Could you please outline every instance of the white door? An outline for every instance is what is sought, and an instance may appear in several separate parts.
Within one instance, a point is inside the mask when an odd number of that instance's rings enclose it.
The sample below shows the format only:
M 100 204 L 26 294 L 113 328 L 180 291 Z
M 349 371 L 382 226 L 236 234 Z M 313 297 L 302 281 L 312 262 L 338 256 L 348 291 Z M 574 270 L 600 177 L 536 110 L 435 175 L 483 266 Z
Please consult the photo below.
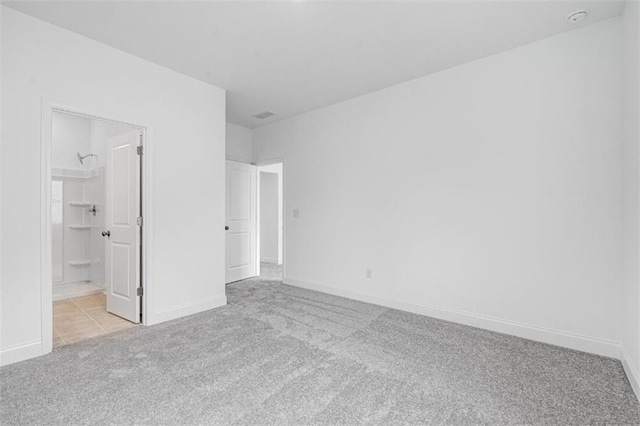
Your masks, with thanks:
M 227 160 L 226 172 L 226 283 L 232 282 L 252 277 L 256 275 L 256 180 L 256 166 Z
M 140 229 L 137 222 L 140 212 L 140 158 L 136 149 L 140 145 L 141 135 L 140 131 L 131 131 L 108 139 L 106 175 L 105 231 L 102 233 L 106 240 L 105 259 L 105 276 L 107 295 L 107 311 L 136 323 L 140 323 L 140 297 L 137 292 L 141 282 L 140 276 Z

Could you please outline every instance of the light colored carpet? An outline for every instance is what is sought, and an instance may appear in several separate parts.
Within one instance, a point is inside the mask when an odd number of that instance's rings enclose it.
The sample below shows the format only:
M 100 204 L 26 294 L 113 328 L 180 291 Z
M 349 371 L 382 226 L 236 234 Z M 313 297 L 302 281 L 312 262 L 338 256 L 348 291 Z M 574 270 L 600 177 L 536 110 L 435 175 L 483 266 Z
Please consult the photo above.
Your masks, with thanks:
M 16 424 L 404 424 L 639 424 L 640 408 L 618 361 L 283 285 L 279 282 L 278 269 L 267 265 L 262 279 L 252 279 L 227 285 L 229 306 L 151 327 L 138 327 L 55 349 L 51 355 L 0 368 L 0 424 Z

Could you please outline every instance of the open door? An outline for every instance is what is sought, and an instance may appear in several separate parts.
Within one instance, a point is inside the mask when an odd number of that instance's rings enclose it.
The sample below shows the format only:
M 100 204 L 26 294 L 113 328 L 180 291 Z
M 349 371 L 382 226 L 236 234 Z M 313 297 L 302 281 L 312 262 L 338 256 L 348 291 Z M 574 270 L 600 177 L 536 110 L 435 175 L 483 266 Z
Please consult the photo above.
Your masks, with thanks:
M 140 323 L 140 296 L 138 292 L 141 286 L 140 258 L 141 254 L 140 243 L 140 163 L 139 150 L 141 135 L 140 131 L 132 131 L 108 139 L 107 154 L 106 179 L 105 229 L 102 233 L 106 240 L 105 259 L 105 277 L 107 293 L 107 311 L 135 323 Z
M 232 282 L 256 276 L 256 213 L 256 166 L 232 161 L 226 161 L 226 283 Z

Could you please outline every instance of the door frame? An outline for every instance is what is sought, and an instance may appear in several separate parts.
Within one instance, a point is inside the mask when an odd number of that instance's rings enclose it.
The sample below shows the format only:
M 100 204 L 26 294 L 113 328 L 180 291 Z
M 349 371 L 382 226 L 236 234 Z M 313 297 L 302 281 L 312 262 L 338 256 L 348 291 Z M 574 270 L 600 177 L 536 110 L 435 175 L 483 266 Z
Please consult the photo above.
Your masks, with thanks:
M 282 247 L 283 281 L 285 281 L 287 274 L 286 275 L 287 263 L 287 246 L 286 242 L 287 230 L 287 210 L 286 181 L 286 157 L 282 156 L 259 161 L 251 164 L 256 166 L 257 171 L 256 176 L 256 189 L 257 208 L 256 233 L 256 247 L 257 245 L 256 256 L 257 274 L 260 275 L 260 174 L 259 167 L 266 166 L 282 163 Z
M 152 271 L 148 266 L 152 264 L 153 254 L 153 243 L 152 239 L 154 222 L 151 208 L 153 204 L 153 176 L 152 161 L 153 147 L 151 126 L 136 122 L 134 120 L 117 118 L 110 115 L 93 112 L 85 108 L 66 105 L 43 99 L 41 109 L 41 225 L 40 233 L 41 287 L 41 355 L 52 352 L 53 346 L 53 304 L 52 239 L 51 206 L 51 182 L 52 174 L 51 163 L 52 141 L 52 120 L 54 112 L 70 114 L 90 119 L 104 121 L 136 128 L 141 131 L 144 150 L 141 160 L 141 214 L 144 218 L 141 240 L 141 262 L 140 266 L 141 285 L 144 290 L 142 298 L 142 313 L 141 324 L 146 325 L 149 319 L 148 313 L 153 311 L 153 290 L 149 283 L 153 282 Z

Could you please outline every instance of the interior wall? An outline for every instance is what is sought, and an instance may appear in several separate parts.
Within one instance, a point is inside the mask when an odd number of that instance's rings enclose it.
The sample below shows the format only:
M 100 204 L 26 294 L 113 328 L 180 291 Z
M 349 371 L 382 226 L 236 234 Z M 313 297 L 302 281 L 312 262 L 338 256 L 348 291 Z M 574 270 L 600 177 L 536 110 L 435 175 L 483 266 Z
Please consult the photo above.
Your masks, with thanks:
M 277 218 L 277 224 L 275 224 L 276 231 L 276 241 L 271 241 L 272 237 L 268 243 L 271 247 L 270 253 L 265 261 L 279 265 L 283 264 L 284 256 L 284 181 L 284 166 L 282 162 L 266 164 L 257 167 L 259 172 L 263 172 L 270 173 L 277 176 L 277 201 L 270 201 L 276 204 Z M 259 219 L 259 233 L 262 234 L 261 227 L 262 219 Z M 260 236 L 259 241 L 260 246 L 262 246 L 262 240 Z M 269 163 L 273 160 L 269 158 Z M 273 228 L 274 224 L 269 226 Z M 259 209 L 262 209 L 261 204 Z M 273 231 L 271 231 L 273 236 Z
M 287 168 L 285 191 L 287 202 L 287 283 L 617 358 L 620 353 L 622 239 L 620 221 L 622 213 L 621 74 L 621 19 L 615 18 L 266 126 L 254 130 L 254 161 L 286 156 Z
M 54 199 L 53 201 L 61 209 L 61 220 L 56 220 L 56 215 L 52 210 L 52 240 L 53 250 L 52 254 L 54 275 L 53 284 L 66 284 L 89 280 L 89 268 L 85 265 L 77 265 L 77 261 L 86 260 L 89 249 L 89 230 L 80 229 L 76 227 L 89 224 L 89 218 L 85 216 L 84 209 L 70 205 L 74 201 L 83 201 L 86 182 L 85 177 L 62 177 L 53 175 L 53 182 L 59 182 L 62 187 L 62 195 L 61 200 Z M 58 267 L 62 271 L 59 281 L 57 275 Z
M 229 123 L 226 123 L 226 159 L 249 164 L 253 162 L 252 143 L 252 133 L 251 129 Z
M 278 174 L 260 171 L 260 261 L 270 263 L 278 263 Z
M 54 113 L 52 117 L 51 152 L 52 182 L 52 229 L 53 285 L 61 285 L 89 280 L 89 267 L 85 265 L 77 265 L 78 261 L 86 259 L 90 243 L 89 230 L 79 229 L 75 226 L 88 224 L 89 219 L 85 214 L 83 208 L 77 207 L 69 203 L 85 200 L 90 172 L 95 165 L 95 158 L 87 157 L 82 165 L 77 157 L 78 153 L 83 156 L 91 152 L 91 120 L 75 115 L 59 113 Z
M 2 120 L 3 158 L 2 204 L 21 207 L 2 210 L 3 246 L 13 248 L 2 252 L 2 344 L 0 362 L 5 364 L 42 354 L 47 348 L 43 340 L 41 294 L 41 159 L 42 100 L 119 120 L 136 123 L 149 127 L 145 156 L 150 175 L 152 210 L 145 212 L 145 229 L 148 240 L 145 300 L 149 309 L 146 315 L 149 325 L 225 304 L 224 273 L 224 230 L 210 223 L 224 223 L 225 123 L 225 94 L 223 90 L 177 73 L 2 6 Z M 184 220 L 185 206 L 198 206 L 188 209 L 189 221 Z M 189 256 L 184 256 L 185 248 L 189 248 Z
M 640 77 L 640 35 L 639 31 L 640 9 L 637 2 L 627 2 L 623 16 L 624 37 L 623 102 L 624 107 L 623 116 L 624 144 L 623 148 L 624 160 L 624 176 L 623 185 L 624 195 L 623 218 L 624 270 L 623 291 L 623 325 L 622 329 L 623 357 L 625 369 L 636 394 L 640 396 L 640 335 L 640 319 L 639 234 L 638 220 L 640 212 L 638 207 L 639 199 L 638 171 L 639 163 L 638 159 L 639 129 L 639 86 L 638 81 Z
M 91 148 L 91 120 L 79 116 L 68 114 L 54 114 L 54 119 L 52 125 L 52 137 L 51 164 L 53 168 L 75 170 L 85 170 L 89 169 L 91 165 L 91 161 L 86 161 L 82 165 L 77 158 L 77 152 L 84 156 L 90 152 Z M 93 160 L 89 158 L 86 160 Z

